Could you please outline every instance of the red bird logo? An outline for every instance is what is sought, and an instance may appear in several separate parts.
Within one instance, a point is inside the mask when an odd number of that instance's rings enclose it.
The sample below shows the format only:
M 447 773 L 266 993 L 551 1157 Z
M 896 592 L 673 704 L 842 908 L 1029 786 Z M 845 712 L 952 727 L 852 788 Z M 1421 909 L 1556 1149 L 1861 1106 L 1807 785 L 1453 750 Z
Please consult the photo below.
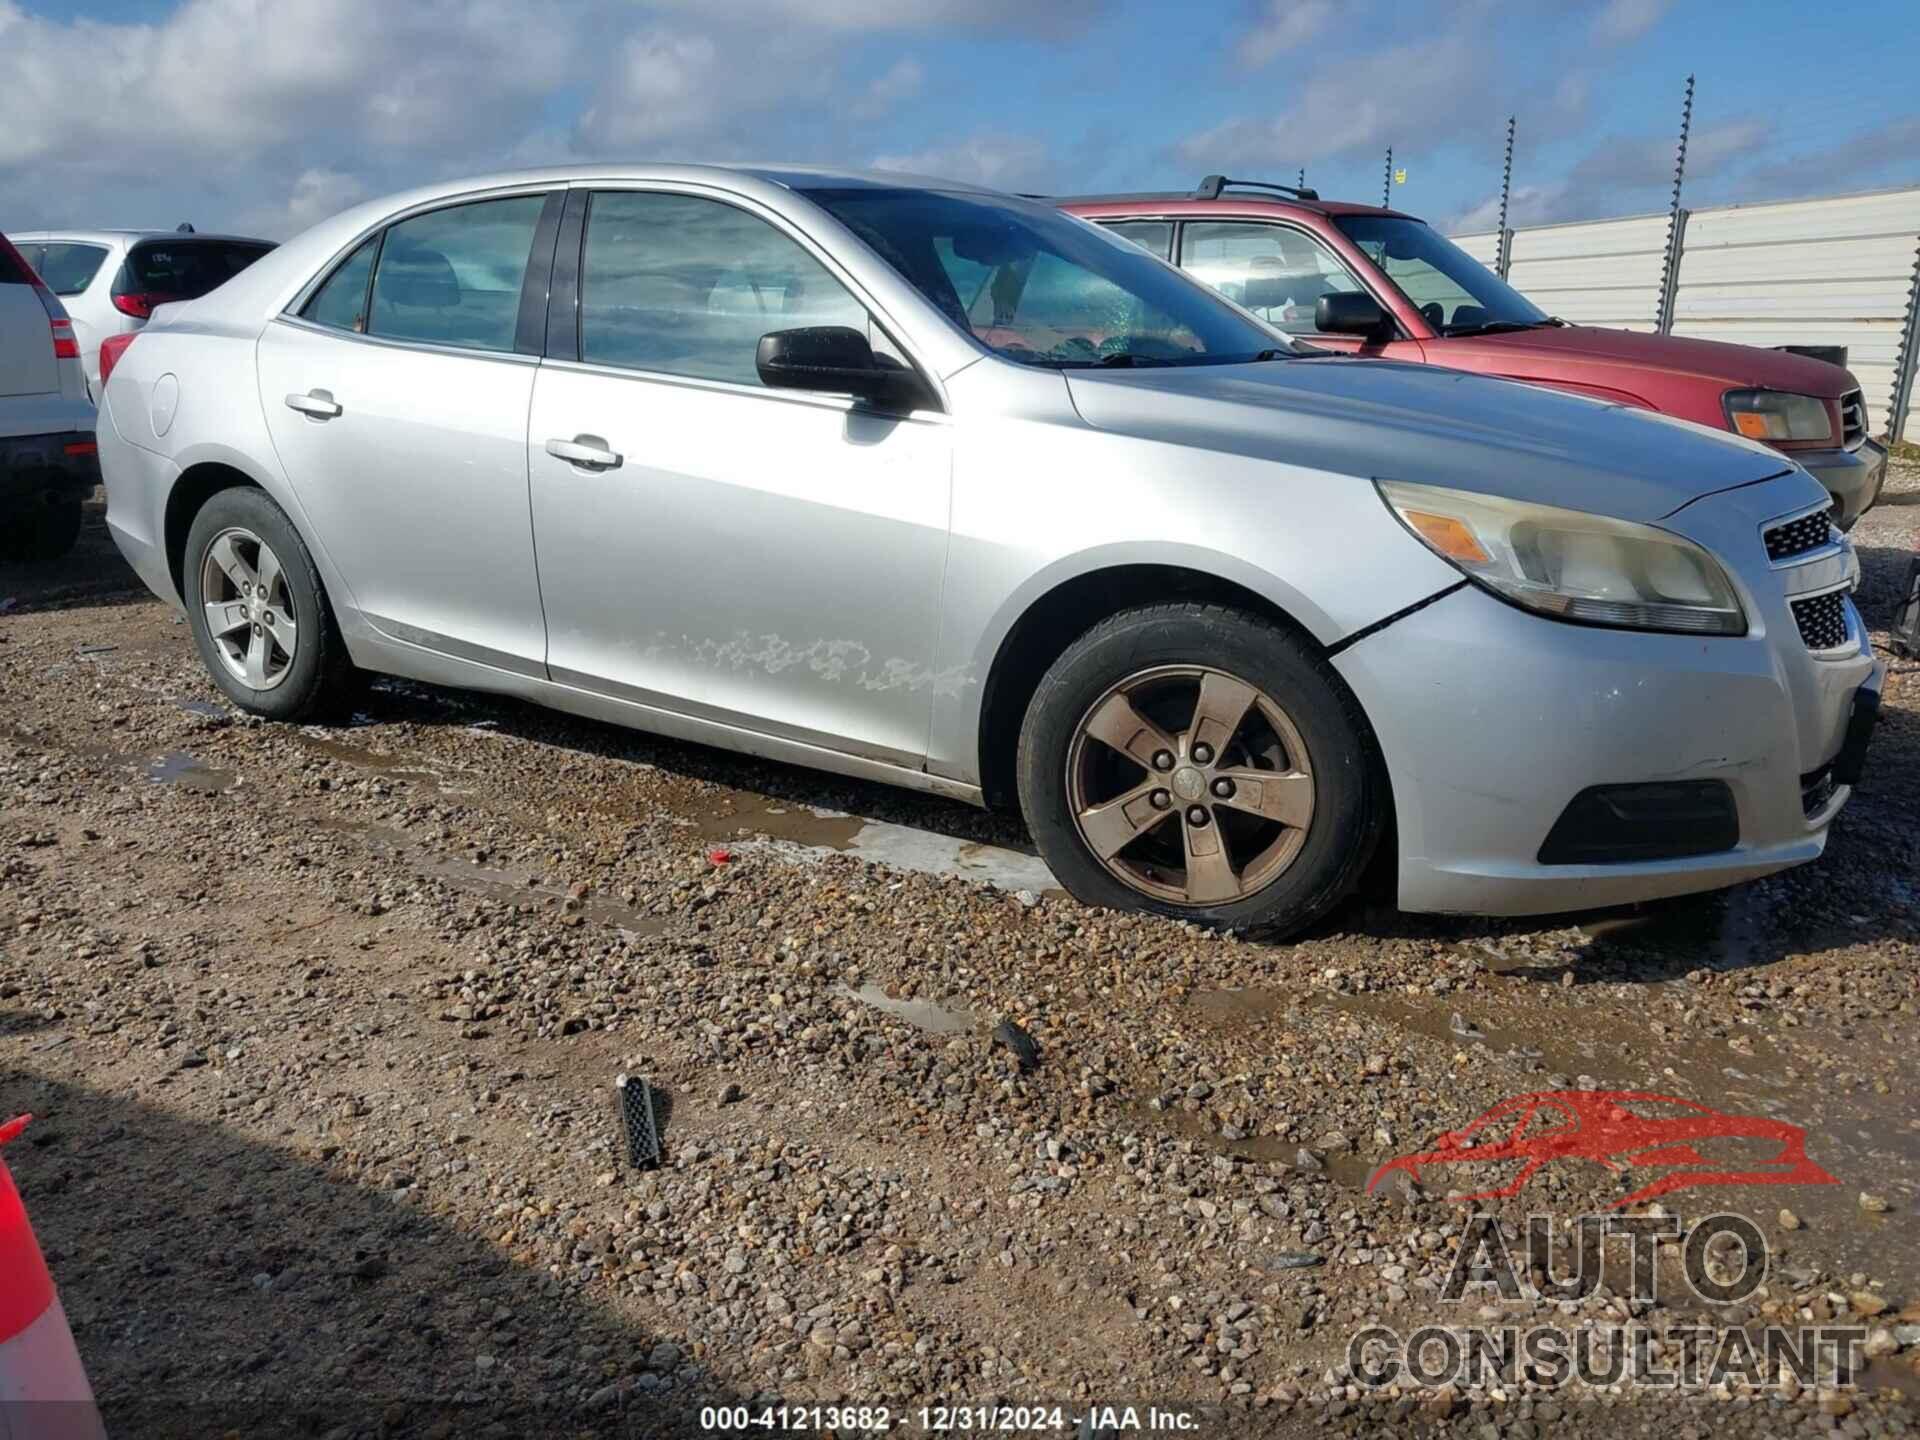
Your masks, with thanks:
M 1431 1150 L 1400 1156 L 1380 1166 L 1368 1180 L 1369 1194 L 1396 1170 L 1418 1181 L 1423 1167 L 1517 1161 L 1518 1171 L 1504 1186 L 1461 1197 L 1472 1201 L 1516 1195 L 1547 1163 L 1567 1159 L 1586 1160 L 1618 1173 L 1634 1167 L 1666 1170 L 1609 1207 L 1619 1209 L 1683 1189 L 1742 1185 L 1837 1184 L 1836 1178 L 1806 1154 L 1804 1128 L 1764 1117 L 1726 1114 L 1691 1101 L 1651 1093 L 1624 1091 L 1550 1091 L 1518 1096 L 1497 1105 L 1458 1131 L 1442 1133 Z M 1729 1141 L 1778 1149 L 1742 1169 L 1705 1157 L 1700 1150 L 1702 1143 Z M 1716 1152 L 1730 1147 L 1716 1142 Z

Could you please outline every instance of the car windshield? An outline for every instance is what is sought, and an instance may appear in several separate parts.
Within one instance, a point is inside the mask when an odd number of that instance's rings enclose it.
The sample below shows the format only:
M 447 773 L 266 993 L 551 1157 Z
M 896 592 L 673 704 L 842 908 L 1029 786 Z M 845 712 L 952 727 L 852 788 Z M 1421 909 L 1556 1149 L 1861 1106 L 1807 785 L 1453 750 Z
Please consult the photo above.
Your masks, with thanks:
M 82 243 L 50 242 L 40 248 L 37 269 L 48 287 L 57 295 L 72 296 L 84 292 L 93 280 L 108 252 L 104 247 Z
M 1336 217 L 1337 226 L 1395 284 L 1441 337 L 1533 328 L 1555 323 L 1542 311 L 1478 261 L 1423 222 L 1405 217 L 1353 215 Z
M 1138 248 L 1046 205 L 993 196 L 908 189 L 813 189 L 804 192 L 853 231 L 951 320 L 998 354 L 1021 363 L 1055 368 L 1237 363 L 1289 353 L 1284 337 L 1232 309 L 1211 292 Z
M 242 271 L 275 247 L 261 242 L 181 239 L 141 243 L 129 254 L 127 265 L 136 290 L 148 293 L 164 294 L 180 299 L 198 299 Z

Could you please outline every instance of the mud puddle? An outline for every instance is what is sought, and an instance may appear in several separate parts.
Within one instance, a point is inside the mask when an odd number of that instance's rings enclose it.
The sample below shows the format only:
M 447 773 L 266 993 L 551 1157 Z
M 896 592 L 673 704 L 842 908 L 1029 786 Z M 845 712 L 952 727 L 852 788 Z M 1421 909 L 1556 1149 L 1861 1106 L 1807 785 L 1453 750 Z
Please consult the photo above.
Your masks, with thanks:
M 856 987 L 842 985 L 838 992 L 873 1008 L 905 1020 L 924 1032 L 937 1035 L 971 1033 L 985 1028 L 981 1018 L 973 1012 L 961 1007 L 944 1005 L 919 997 L 897 997 L 878 985 L 870 983 Z
M 1063 896 L 1059 883 L 1037 855 L 916 827 L 870 819 L 827 808 L 781 801 L 731 789 L 691 818 L 703 841 L 737 841 L 743 834 L 770 839 L 791 852 L 847 854 L 896 869 L 992 884 L 1010 891 Z
M 1705 1206 L 1747 1214 L 1771 1237 L 1776 1257 L 1796 1266 L 1802 1246 L 1844 1275 L 1854 1270 L 1883 1274 L 1891 1263 L 1904 1288 L 1920 1287 L 1920 1128 L 1908 1096 L 1834 1088 L 1823 1074 L 1760 1041 L 1737 1049 L 1723 1037 L 1655 1035 L 1632 1015 L 1591 1009 L 1579 1018 L 1591 1040 L 1569 1040 L 1565 1010 L 1509 997 L 1417 1002 L 1392 996 L 1248 989 L 1195 992 L 1187 1010 L 1207 1024 L 1248 1028 L 1302 1026 L 1328 1011 L 1436 1042 L 1459 1062 L 1509 1065 L 1518 1071 L 1513 1094 L 1564 1089 L 1629 1090 L 1690 1100 L 1734 1119 L 1760 1116 L 1804 1129 L 1806 1152 L 1834 1178 L 1831 1184 L 1713 1184 L 1670 1192 L 1667 1203 L 1686 1214 Z M 1226 1142 L 1201 1117 L 1171 1110 L 1154 1118 L 1222 1152 L 1290 1162 L 1296 1143 Z M 1793 1032 L 1798 1045 L 1844 1053 L 1845 1039 L 1816 1037 L 1803 1030 Z M 1778 1142 L 1755 1142 L 1744 1163 L 1763 1174 Z M 1870 1212 L 1859 1203 L 1863 1192 L 1887 1202 L 1885 1213 Z M 1779 1211 L 1789 1208 L 1800 1223 L 1796 1234 L 1778 1225 Z M 1360 1169 L 1391 1157 L 1348 1158 Z M 1406 1136 L 1406 1149 L 1424 1145 L 1432 1136 Z M 1454 1123 L 1463 1127 L 1477 1117 L 1462 1112 Z
M 192 754 L 173 750 L 154 757 L 120 757 L 142 767 L 145 778 L 150 781 L 204 794 L 217 794 L 231 789 L 239 782 L 234 772 L 208 766 Z
M 309 728 L 298 731 L 299 743 L 308 750 L 343 764 L 414 784 L 427 792 L 438 795 L 470 795 L 474 790 L 450 785 L 440 772 L 408 763 L 398 756 L 379 752 L 333 738 L 331 734 Z
M 1765 963 L 1770 936 L 1777 949 L 1778 938 L 1768 926 L 1764 890 L 1758 885 L 1744 885 L 1715 895 L 1690 897 L 1592 916 L 1578 924 L 1578 931 L 1598 950 L 1642 951 L 1668 958 L 1681 957 L 1689 966 L 1721 971 L 1747 968 Z
M 1163 1130 L 1212 1152 L 1233 1157 L 1249 1163 L 1277 1164 L 1303 1173 L 1320 1174 L 1339 1187 L 1363 1193 L 1375 1167 L 1374 1162 L 1350 1150 L 1321 1150 L 1299 1139 L 1273 1135 L 1255 1135 L 1236 1139 L 1222 1133 L 1203 1111 L 1190 1111 L 1176 1103 L 1156 1106 L 1153 1102 L 1133 1102 L 1126 1107 L 1145 1128 Z
M 321 816 L 314 822 L 325 829 L 358 837 L 394 861 L 419 874 L 432 877 L 454 889 L 500 902 L 554 906 L 582 921 L 606 927 L 632 940 L 660 934 L 669 926 L 671 917 L 649 914 L 615 899 L 590 892 L 579 896 L 550 883 L 535 871 L 520 874 L 425 851 L 399 829 L 336 816 Z

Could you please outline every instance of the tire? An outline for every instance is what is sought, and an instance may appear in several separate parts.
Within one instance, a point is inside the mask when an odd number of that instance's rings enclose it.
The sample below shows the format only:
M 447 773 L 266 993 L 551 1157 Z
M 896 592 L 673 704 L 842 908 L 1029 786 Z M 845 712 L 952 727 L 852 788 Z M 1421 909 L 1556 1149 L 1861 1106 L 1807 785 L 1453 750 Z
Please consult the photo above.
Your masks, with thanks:
M 216 491 L 203 505 L 190 527 L 182 565 L 183 596 L 195 644 L 214 682 L 242 709 L 267 719 L 292 722 L 329 721 L 345 714 L 362 678 L 351 663 L 311 554 L 280 507 L 263 491 L 249 486 Z M 243 621 L 250 612 L 249 597 L 239 593 L 239 575 L 273 575 L 272 591 L 255 611 L 271 618 L 215 635 L 208 601 L 228 621 Z M 247 656 L 261 631 L 276 638 L 264 666 L 253 670 L 232 652 L 237 644 Z M 281 635 L 293 638 L 291 651 L 278 642 Z M 233 561 L 232 572 L 220 560 Z
M 1087 904 L 1172 916 L 1216 928 L 1291 933 L 1310 924 L 1355 889 L 1378 845 L 1391 807 L 1383 766 L 1365 716 L 1339 677 L 1309 643 L 1280 625 L 1233 608 L 1184 602 L 1117 613 L 1082 635 L 1050 666 L 1029 704 L 1019 740 L 1017 767 L 1021 807 L 1041 854 L 1069 892 Z M 1089 833 L 1107 841 L 1111 860 L 1094 850 Z M 1242 715 L 1235 728 L 1204 717 Z
M 56 492 L 42 492 L 25 497 L 0 540 L 0 559 L 22 563 L 44 563 L 60 558 L 73 548 L 82 527 L 83 509 L 80 497 Z

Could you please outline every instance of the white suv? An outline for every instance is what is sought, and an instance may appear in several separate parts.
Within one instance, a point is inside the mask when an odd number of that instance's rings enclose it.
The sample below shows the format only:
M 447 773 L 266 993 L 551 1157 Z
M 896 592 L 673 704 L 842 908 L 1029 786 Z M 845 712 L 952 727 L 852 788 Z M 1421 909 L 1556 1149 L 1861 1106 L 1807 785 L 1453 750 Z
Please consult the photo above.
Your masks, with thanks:
M 82 503 L 99 480 L 94 410 L 87 393 L 74 327 L 63 307 L 6 239 L 0 236 L 0 563 L 51 558 L 70 548 L 79 530 Z
M 272 242 L 242 237 L 197 234 L 185 226 L 176 231 L 122 230 L 70 230 L 15 233 L 8 236 L 30 266 L 63 303 L 72 319 L 90 392 L 97 393 L 100 382 L 99 346 L 105 337 L 139 331 L 158 305 L 200 298 L 275 248 Z

